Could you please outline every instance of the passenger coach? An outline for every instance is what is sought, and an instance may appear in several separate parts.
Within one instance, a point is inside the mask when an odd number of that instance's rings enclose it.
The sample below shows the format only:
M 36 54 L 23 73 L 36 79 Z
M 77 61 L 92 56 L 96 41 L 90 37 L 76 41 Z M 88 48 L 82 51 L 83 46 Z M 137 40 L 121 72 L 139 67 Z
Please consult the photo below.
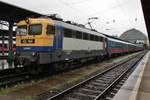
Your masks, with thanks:
M 142 50 L 145 49 L 143 47 L 137 44 L 132 43 L 122 40 L 121 39 L 110 36 L 107 36 L 107 49 L 108 55 L 109 57 L 114 56 L 120 55 L 128 53 L 130 53 Z

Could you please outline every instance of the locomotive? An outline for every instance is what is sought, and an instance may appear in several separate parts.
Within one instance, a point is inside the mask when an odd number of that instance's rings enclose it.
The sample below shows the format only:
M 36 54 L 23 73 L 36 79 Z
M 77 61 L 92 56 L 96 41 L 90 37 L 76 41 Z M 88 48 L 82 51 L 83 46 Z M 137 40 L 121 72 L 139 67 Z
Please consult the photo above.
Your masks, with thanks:
M 86 62 L 90 60 L 100 60 L 105 58 L 106 57 L 110 57 L 114 55 L 115 55 L 143 50 L 143 47 L 139 46 L 136 44 L 131 43 L 109 36 L 104 34 L 84 27 L 83 25 L 73 24 L 69 22 L 65 22 L 61 20 L 53 19 L 49 17 L 41 17 L 39 18 L 29 18 L 21 21 L 17 24 L 18 28 L 17 27 L 16 42 L 16 52 L 14 62 L 15 66 L 21 65 L 26 66 L 31 65 L 34 69 L 38 68 L 37 65 L 41 65 L 50 64 L 57 65 L 57 67 L 61 68 L 69 64 L 77 62 L 80 63 Z

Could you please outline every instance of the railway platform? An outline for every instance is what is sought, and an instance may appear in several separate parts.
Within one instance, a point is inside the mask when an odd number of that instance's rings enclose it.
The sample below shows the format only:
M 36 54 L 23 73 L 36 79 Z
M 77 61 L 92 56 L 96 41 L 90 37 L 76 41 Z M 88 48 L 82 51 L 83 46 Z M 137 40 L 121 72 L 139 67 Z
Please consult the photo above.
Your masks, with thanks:
M 137 67 L 127 80 L 125 83 L 114 97 L 113 100 L 150 100 L 150 51 L 149 51 L 140 62 Z

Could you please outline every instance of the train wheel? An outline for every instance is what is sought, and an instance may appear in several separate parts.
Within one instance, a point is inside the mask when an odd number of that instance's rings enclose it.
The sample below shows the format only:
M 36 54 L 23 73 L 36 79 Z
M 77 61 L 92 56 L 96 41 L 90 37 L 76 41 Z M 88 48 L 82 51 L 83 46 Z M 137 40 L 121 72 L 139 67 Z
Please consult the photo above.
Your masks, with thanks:
M 71 64 L 68 62 L 60 62 L 62 63 L 57 63 L 53 64 L 53 67 L 55 71 L 62 71 L 68 69 L 72 68 L 71 67 Z
M 56 70 L 54 71 L 59 71 L 64 70 L 64 64 L 62 63 L 56 63 L 52 65 L 54 66 L 52 67 Z
M 41 72 L 41 68 L 37 65 L 39 64 L 30 64 L 32 65 L 28 66 L 28 71 L 33 75 L 39 75 Z
M 14 67 L 17 68 L 18 66 L 18 64 L 14 62 Z

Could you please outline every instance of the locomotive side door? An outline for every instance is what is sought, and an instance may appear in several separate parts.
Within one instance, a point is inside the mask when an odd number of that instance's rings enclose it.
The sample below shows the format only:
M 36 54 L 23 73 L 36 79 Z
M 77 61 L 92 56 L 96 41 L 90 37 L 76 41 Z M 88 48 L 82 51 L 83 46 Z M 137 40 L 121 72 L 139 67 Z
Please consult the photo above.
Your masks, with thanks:
M 61 27 L 57 25 L 56 26 L 48 25 L 47 30 L 49 32 L 47 32 L 49 36 L 50 36 L 54 37 L 52 39 L 53 43 L 52 41 L 53 44 L 51 48 L 53 48 L 51 50 L 55 51 L 56 50 L 60 50 L 62 47 L 62 40 Z
M 56 32 L 54 42 L 55 40 L 54 44 L 55 42 L 55 49 L 57 50 L 61 50 L 62 48 L 62 42 L 63 38 L 62 40 L 63 36 L 63 32 L 62 34 L 63 30 L 63 27 L 61 25 L 57 25 L 56 28 Z

